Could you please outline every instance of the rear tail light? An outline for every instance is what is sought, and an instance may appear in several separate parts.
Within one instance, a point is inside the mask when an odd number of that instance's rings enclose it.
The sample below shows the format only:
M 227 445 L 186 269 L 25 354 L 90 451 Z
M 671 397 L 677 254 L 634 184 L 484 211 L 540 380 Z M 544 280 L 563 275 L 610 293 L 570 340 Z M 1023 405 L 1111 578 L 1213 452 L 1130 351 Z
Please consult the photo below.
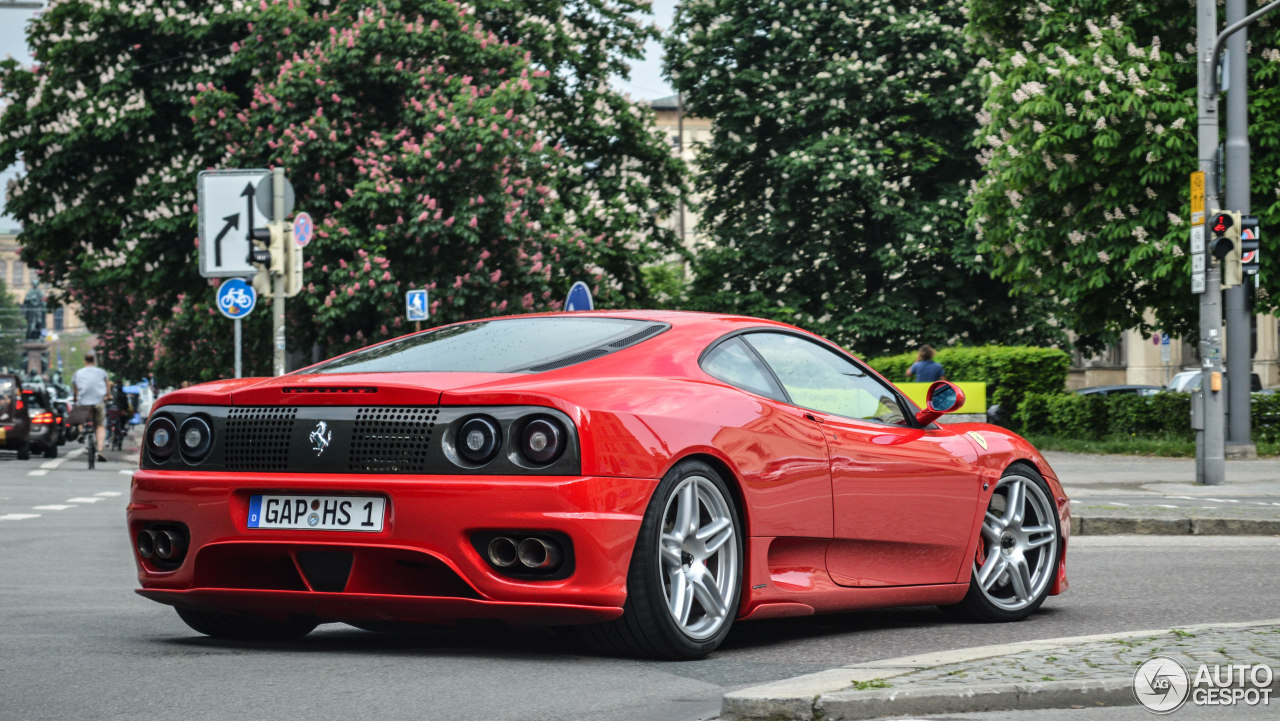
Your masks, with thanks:
M 564 450 L 566 434 L 557 421 L 546 417 L 539 417 L 528 422 L 521 433 L 519 450 L 526 460 L 536 465 L 547 465 L 556 460 Z
M 502 441 L 501 431 L 496 422 L 486 416 L 474 416 L 461 424 L 455 441 L 458 452 L 467 462 L 478 465 L 486 464 L 496 456 Z
M 16 410 L 20 410 L 24 408 L 24 401 L 20 399 L 19 398 L 16 402 L 15 406 Z
M 41 412 L 31 417 L 31 422 L 34 424 L 52 424 L 54 421 L 54 415 L 50 412 Z

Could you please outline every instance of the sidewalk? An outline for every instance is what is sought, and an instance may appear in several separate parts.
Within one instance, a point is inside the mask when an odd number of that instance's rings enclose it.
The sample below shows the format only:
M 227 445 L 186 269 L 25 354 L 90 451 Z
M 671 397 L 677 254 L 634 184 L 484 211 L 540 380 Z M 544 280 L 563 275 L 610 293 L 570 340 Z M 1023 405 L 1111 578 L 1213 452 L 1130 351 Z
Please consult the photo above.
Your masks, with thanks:
M 1200 664 L 1265 664 L 1280 670 L 1280 618 L 1266 621 L 1236 624 L 1218 624 L 1048 640 L 974 648 L 851 665 L 730 693 L 724 697 L 720 719 L 727 721 L 755 719 L 814 721 L 869 719 L 890 716 L 1052 708 L 1135 705 L 1134 674 L 1138 665 L 1157 655 L 1179 660 L 1193 675 Z M 1270 689 L 1280 689 L 1279 673 L 1271 681 Z
M 1051 452 L 1045 454 L 1072 501 L 1072 535 L 1108 535 L 1132 533 L 1172 535 L 1280 535 L 1280 459 L 1226 460 L 1225 484 L 1217 486 L 1195 485 L 1195 459 L 1156 458 Z

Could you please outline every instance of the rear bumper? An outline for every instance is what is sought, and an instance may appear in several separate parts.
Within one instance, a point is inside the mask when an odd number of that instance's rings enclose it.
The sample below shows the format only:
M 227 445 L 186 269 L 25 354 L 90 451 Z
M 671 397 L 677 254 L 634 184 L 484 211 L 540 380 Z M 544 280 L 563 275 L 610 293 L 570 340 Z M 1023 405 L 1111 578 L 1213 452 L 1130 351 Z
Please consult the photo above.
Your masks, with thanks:
M 180 524 L 189 534 L 189 546 L 180 565 L 166 569 L 135 554 L 141 595 L 161 603 L 213 611 L 235 611 L 277 616 L 300 614 L 324 620 L 372 620 L 444 622 L 468 618 L 495 618 L 518 623 L 568 623 L 607 620 L 621 614 L 631 553 L 645 507 L 657 480 L 594 477 L 530 476 L 461 477 L 312 474 L 248 474 L 141 470 L 135 473 L 127 519 L 131 539 L 150 524 Z M 261 493 L 381 496 L 387 500 L 382 532 L 247 529 L 249 497 Z M 557 581 L 509 578 L 490 566 L 471 540 L 474 534 L 487 530 L 562 533 L 572 545 L 573 571 Z M 322 567 L 337 558 L 342 574 L 337 580 Z

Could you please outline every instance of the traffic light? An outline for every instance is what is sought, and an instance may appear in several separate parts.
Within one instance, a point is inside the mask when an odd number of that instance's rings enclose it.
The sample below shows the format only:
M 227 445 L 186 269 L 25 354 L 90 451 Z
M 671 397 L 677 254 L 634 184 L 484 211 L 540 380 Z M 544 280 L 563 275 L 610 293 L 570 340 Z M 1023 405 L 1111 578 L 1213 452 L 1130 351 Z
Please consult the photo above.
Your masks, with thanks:
M 1222 265 L 1222 288 L 1227 289 L 1240 284 L 1242 280 L 1241 243 L 1240 235 L 1241 221 L 1241 213 L 1232 211 L 1217 211 L 1211 219 L 1210 228 L 1214 237 L 1211 253 Z
M 284 297 L 289 298 L 296 296 L 302 290 L 303 282 L 303 269 L 304 261 L 303 248 L 295 242 L 291 228 L 286 230 L 284 244 L 286 248 L 283 253 L 285 265 L 284 276 Z

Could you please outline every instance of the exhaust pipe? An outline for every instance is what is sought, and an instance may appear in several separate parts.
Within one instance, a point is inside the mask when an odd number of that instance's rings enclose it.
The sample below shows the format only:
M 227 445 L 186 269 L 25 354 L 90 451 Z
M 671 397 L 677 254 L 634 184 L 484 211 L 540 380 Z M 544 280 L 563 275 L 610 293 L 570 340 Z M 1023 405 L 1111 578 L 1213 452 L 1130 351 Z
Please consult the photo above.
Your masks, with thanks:
M 500 536 L 490 541 L 487 548 L 488 561 L 497 568 L 507 568 L 515 564 L 518 556 L 516 543 L 510 537 Z
M 136 541 L 136 546 L 139 556 L 144 559 L 150 559 L 155 555 L 156 547 L 156 538 L 154 532 L 145 528 L 137 534 Z
M 518 557 L 521 564 L 530 569 L 537 570 L 549 570 L 559 564 L 561 555 L 559 547 L 555 543 L 538 538 L 525 538 L 518 546 Z
M 180 533 L 170 530 L 162 530 L 154 533 L 154 552 L 156 557 L 162 560 L 175 560 L 180 559 L 185 551 L 185 541 Z

